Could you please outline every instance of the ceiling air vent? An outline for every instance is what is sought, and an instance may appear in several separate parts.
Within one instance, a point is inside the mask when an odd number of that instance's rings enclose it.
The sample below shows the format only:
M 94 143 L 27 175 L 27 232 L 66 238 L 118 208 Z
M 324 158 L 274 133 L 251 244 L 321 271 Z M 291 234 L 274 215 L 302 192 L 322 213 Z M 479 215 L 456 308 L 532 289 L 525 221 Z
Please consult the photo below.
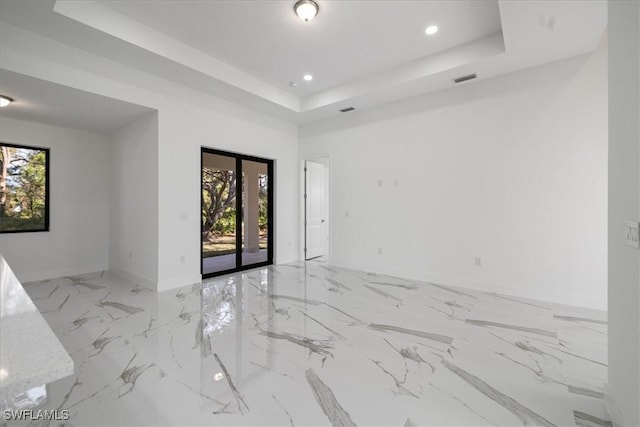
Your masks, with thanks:
M 470 80 L 474 79 L 477 77 L 475 73 L 456 78 L 454 80 L 455 83 L 459 83 Z
M 338 110 L 343 113 L 349 112 L 355 110 L 355 108 L 353 107 L 349 107 L 345 108 Z

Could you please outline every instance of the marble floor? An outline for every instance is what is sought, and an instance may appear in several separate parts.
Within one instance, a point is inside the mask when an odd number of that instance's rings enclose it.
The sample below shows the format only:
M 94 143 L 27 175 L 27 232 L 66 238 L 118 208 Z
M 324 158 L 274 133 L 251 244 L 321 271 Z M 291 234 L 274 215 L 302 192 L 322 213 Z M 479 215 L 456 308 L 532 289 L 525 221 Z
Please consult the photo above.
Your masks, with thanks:
M 227 254 L 213 257 L 209 257 L 202 260 L 203 264 L 203 273 L 207 274 L 229 270 L 236 269 L 236 254 Z M 261 249 L 256 252 L 242 252 L 242 265 L 247 266 L 253 264 L 263 263 L 267 261 L 268 257 L 267 249 Z
M 69 421 L 32 422 L 36 425 L 143 425 L 360 426 L 479 425 L 610 426 L 602 396 L 607 375 L 607 313 L 330 267 L 313 262 L 263 268 L 227 276 L 158 294 L 107 273 L 25 284 L 25 288 L 75 361 L 75 375 L 48 385 L 49 399 L 43 409 L 69 409 Z

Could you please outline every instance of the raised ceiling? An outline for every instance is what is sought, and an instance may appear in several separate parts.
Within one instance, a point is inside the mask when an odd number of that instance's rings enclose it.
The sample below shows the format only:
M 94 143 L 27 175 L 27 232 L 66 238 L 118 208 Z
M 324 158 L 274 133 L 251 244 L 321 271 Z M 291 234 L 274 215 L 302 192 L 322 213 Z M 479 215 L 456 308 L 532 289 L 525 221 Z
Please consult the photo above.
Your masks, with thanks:
M 300 97 L 358 80 L 500 32 L 501 26 L 497 0 L 419 1 L 320 1 L 321 9 L 316 19 L 306 23 L 293 14 L 292 1 L 152 1 L 102 1 L 101 4 L 150 28 L 159 29 L 170 37 Z M 436 23 L 442 30 L 431 38 L 425 35 L 425 27 Z M 311 83 L 303 82 L 302 75 L 310 73 L 315 77 Z M 298 83 L 297 89 L 289 86 L 291 81 Z
M 591 0 L 547 1 L 484 0 L 434 1 L 317 1 L 321 7 L 318 16 L 309 23 L 301 22 L 293 12 L 294 1 L 244 1 L 166 0 L 124 1 L 62 0 L 20 1 L 0 0 L 0 24 L 20 27 L 66 44 L 153 74 L 163 78 L 296 123 L 306 123 L 338 115 L 343 107 L 363 109 L 451 87 L 454 78 L 475 72 L 480 80 L 593 51 L 599 45 L 606 26 L 606 1 Z M 424 35 L 425 27 L 437 24 L 441 30 L 434 36 Z M 315 77 L 311 82 L 302 81 L 302 75 L 308 73 Z

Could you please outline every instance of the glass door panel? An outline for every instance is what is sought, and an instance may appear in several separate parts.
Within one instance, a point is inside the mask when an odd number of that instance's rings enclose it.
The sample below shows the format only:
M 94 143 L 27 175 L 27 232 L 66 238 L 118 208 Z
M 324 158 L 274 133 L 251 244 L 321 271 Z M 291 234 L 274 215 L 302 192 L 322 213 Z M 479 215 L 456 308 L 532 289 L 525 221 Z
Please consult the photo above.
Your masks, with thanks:
M 270 226 L 269 167 L 269 163 L 250 160 L 242 160 L 243 185 L 242 190 L 242 255 L 242 266 L 266 263 L 270 258 L 269 238 Z
M 237 170 L 235 157 L 211 153 L 203 151 L 202 156 L 202 274 L 205 275 L 237 269 L 237 254 L 238 245 L 237 232 Z

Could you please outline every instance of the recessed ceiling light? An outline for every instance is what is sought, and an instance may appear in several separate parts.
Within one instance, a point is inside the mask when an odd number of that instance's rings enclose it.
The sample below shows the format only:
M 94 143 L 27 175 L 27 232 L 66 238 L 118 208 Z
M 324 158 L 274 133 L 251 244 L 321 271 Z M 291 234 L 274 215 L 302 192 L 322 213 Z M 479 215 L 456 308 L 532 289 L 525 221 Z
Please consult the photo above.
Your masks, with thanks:
M 309 74 L 307 74 L 303 76 L 303 79 L 306 81 L 311 81 L 313 78 L 313 76 Z
M 296 82 L 292 81 L 289 84 L 290 87 L 296 88 L 299 85 Z
M 0 95 L 0 107 L 5 107 L 9 105 L 10 103 L 14 101 L 13 99 L 9 97 L 4 95 Z
M 309 22 L 311 20 L 317 15 L 319 8 L 318 4 L 312 0 L 298 0 L 294 6 L 294 10 L 296 14 L 299 18 L 305 22 Z
M 426 28 L 425 33 L 428 35 L 432 35 L 438 32 L 438 27 L 435 25 L 431 25 Z

